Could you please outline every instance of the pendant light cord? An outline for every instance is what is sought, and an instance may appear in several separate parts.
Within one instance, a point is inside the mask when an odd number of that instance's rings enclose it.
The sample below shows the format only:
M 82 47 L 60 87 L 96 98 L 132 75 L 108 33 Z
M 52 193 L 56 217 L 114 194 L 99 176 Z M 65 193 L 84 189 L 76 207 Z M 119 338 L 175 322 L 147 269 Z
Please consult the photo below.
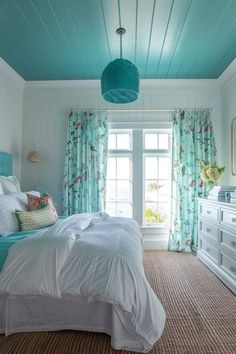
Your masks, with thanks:
M 121 24 L 121 11 L 120 4 L 120 0 L 118 0 L 118 5 L 119 21 L 119 29 L 115 32 L 119 34 L 120 38 L 120 58 L 121 60 L 123 56 L 122 47 L 122 36 L 123 34 Z
M 123 57 L 123 53 L 122 42 L 122 37 L 126 32 L 127 31 L 123 28 L 121 27 L 117 29 L 116 32 L 118 36 L 119 34 L 120 38 L 120 59 L 124 58 Z

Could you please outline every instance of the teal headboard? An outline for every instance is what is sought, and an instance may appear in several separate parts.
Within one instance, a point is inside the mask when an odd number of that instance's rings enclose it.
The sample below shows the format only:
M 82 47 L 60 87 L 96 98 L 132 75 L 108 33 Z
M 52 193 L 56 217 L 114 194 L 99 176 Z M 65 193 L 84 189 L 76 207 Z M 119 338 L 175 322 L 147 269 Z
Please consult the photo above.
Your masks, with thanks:
M 11 176 L 12 174 L 12 154 L 4 152 L 0 152 L 0 175 L 5 176 Z

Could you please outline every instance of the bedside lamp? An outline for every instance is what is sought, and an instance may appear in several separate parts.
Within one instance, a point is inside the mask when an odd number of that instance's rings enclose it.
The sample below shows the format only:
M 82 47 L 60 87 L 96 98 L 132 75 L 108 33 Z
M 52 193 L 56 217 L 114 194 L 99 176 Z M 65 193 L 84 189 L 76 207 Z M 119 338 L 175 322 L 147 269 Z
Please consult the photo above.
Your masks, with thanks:
M 27 161 L 34 164 L 40 163 L 41 159 L 41 157 L 39 153 L 35 150 L 35 143 L 34 145 L 34 149 L 28 153 L 27 157 Z M 37 184 L 37 185 L 33 187 L 35 191 L 39 192 L 40 196 L 44 194 L 45 192 L 45 187 L 43 185 Z

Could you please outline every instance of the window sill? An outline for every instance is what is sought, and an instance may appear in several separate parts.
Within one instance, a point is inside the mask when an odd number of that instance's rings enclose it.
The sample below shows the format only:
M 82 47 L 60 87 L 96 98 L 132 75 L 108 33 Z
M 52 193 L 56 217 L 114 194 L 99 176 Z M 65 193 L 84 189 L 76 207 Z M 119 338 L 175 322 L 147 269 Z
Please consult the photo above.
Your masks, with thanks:
M 169 225 L 165 224 L 166 225 L 157 224 L 155 225 L 142 225 L 139 227 L 143 230 L 154 229 L 169 229 Z
M 140 230 L 143 235 L 161 235 L 167 235 L 169 232 L 169 226 L 167 225 L 163 225 L 147 226 L 145 225 L 140 227 Z

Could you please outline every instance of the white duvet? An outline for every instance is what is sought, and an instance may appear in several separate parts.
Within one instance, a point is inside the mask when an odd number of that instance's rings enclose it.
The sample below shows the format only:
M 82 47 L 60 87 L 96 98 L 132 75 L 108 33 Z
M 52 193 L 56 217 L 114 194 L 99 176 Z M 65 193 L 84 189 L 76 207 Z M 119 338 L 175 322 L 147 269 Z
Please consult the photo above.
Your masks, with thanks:
M 94 213 L 92 214 L 80 214 L 74 215 L 64 220 L 60 220 L 46 231 L 41 231 L 29 238 L 22 240 L 11 247 L 6 261 L 0 276 L 0 294 L 22 295 L 29 294 L 48 296 L 59 298 L 79 295 L 90 301 L 98 300 L 113 304 L 122 323 L 138 342 L 142 344 L 143 352 L 149 351 L 162 334 L 165 322 L 165 314 L 164 310 L 145 277 L 142 261 L 142 241 L 137 223 L 133 219 L 110 217 L 104 213 Z

